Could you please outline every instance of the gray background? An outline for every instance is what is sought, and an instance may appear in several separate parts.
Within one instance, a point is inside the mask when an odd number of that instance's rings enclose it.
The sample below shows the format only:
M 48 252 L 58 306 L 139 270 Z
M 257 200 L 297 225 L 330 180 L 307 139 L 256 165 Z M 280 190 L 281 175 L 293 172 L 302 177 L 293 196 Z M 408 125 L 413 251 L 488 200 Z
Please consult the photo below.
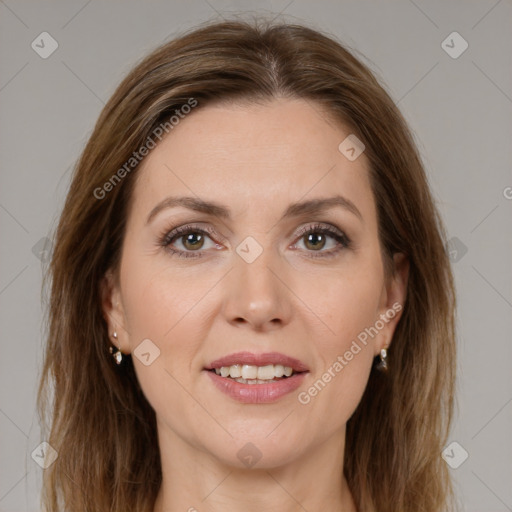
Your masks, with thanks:
M 199 0 L 180 2 L 59 1 L 55 2 L 0 0 L 0 144 L 1 162 L 0 195 L 0 312 L 2 329 L 0 367 L 0 511 L 38 511 L 38 491 L 42 470 L 30 456 L 41 441 L 35 411 L 35 392 L 40 370 L 44 327 L 40 293 L 44 256 L 40 255 L 46 237 L 52 233 L 69 184 L 70 172 L 105 102 L 134 63 L 154 47 L 202 21 L 232 16 L 234 12 L 273 13 L 284 21 L 302 22 L 331 34 L 358 51 L 383 82 L 413 128 L 429 175 L 432 188 L 448 229 L 458 292 L 458 414 L 450 440 L 459 443 L 449 455 L 460 462 L 464 448 L 470 457 L 456 469 L 452 469 L 462 511 L 512 512 L 512 418 L 511 269 L 512 241 L 510 225 L 512 202 L 512 78 L 510 54 L 512 47 L 512 4 L 510 0 L 452 1 L 401 0 L 397 1 L 253 1 Z M 46 30 L 60 45 L 51 56 L 43 60 L 30 46 Z M 441 45 L 456 30 L 470 45 L 458 58 L 451 58 Z M 458 51 L 461 41 L 446 42 Z

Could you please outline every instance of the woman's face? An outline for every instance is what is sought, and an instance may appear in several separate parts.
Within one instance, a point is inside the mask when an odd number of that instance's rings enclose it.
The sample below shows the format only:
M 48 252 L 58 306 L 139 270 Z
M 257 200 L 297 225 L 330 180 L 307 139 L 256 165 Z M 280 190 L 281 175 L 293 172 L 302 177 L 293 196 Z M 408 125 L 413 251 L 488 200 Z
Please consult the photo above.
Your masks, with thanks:
M 319 106 L 303 100 L 275 100 L 264 105 L 210 106 L 200 107 L 179 122 L 142 163 L 135 185 L 122 253 L 119 285 L 110 280 L 104 306 L 111 332 L 117 329 L 121 351 L 131 354 L 140 385 L 156 413 L 160 438 L 205 453 L 232 466 L 251 466 L 258 459 L 258 467 L 275 467 L 302 456 L 336 436 L 343 440 L 345 425 L 362 397 L 375 355 L 390 343 L 405 295 L 407 268 L 397 260 L 398 277 L 386 281 L 379 242 L 376 208 L 369 181 L 368 162 L 364 152 L 354 160 L 347 144 L 338 147 L 351 133 L 326 118 Z M 262 379 L 253 383 L 236 382 L 238 371 L 250 381 L 258 375 Z M 294 370 L 293 376 L 277 378 L 287 366 Z M 320 201 L 337 197 L 338 201 L 320 208 Z M 199 209 L 199 205 L 213 202 L 215 207 Z M 171 204 L 170 197 L 190 199 Z M 212 367 L 224 367 L 220 377 Z

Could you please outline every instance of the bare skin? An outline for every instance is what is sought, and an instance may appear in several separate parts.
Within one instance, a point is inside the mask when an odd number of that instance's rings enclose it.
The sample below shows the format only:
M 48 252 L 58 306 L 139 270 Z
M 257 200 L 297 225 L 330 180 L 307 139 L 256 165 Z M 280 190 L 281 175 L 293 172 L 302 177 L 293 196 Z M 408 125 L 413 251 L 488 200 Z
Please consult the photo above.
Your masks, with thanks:
M 187 116 L 143 161 L 136 184 L 123 247 L 119 283 L 108 274 L 105 279 L 103 307 L 111 331 L 120 335 L 116 343 L 124 353 L 131 353 L 144 394 L 156 412 L 163 481 L 153 512 L 217 511 L 244 512 L 316 510 L 358 512 L 343 474 L 346 423 L 358 405 L 367 384 L 374 357 L 391 343 L 401 310 L 385 323 L 338 372 L 332 372 L 333 363 L 350 350 L 359 334 L 404 301 L 409 267 L 403 255 L 395 255 L 396 276 L 386 279 L 379 241 L 376 208 L 368 174 L 368 163 L 365 154 L 350 162 L 337 148 L 350 132 L 326 118 L 318 108 L 305 101 L 279 99 L 265 104 L 204 106 Z M 299 388 L 270 404 L 240 403 L 217 389 L 204 368 L 213 360 L 238 351 L 283 353 L 304 362 L 309 370 Z M 231 219 L 190 210 L 182 206 L 162 209 L 146 224 L 150 211 L 167 196 L 189 196 L 226 205 L 231 211 Z M 280 218 L 291 203 L 342 195 L 356 206 L 359 215 L 342 206 Z M 175 237 L 170 246 L 193 257 L 180 257 L 162 246 L 159 238 L 177 227 L 193 224 L 191 234 Z M 235 249 L 251 236 L 263 252 L 249 264 Z M 160 355 L 147 366 L 133 353 L 144 339 L 151 339 L 150 352 Z M 258 449 L 259 461 L 250 468 L 238 454 L 249 443 Z M 317 229 L 329 225 L 350 239 L 348 247 Z M 330 367 L 332 378 L 316 395 L 307 392 Z M 317 239 L 299 231 L 302 227 L 312 227 Z M 307 403 L 298 399 L 300 391 L 311 398 Z M 212 230 L 202 235 L 196 228 Z

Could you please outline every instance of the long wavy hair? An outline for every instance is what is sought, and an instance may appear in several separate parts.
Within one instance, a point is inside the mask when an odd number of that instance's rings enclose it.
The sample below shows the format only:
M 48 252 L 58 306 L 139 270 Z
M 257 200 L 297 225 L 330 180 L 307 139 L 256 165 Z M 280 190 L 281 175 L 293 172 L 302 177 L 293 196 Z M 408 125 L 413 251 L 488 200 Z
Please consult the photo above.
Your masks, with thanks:
M 453 415 L 456 359 L 455 324 L 456 301 L 443 224 L 432 197 L 426 174 L 412 134 L 395 104 L 366 64 L 333 38 L 298 24 L 274 23 L 261 18 L 248 21 L 208 22 L 157 48 L 133 68 L 106 104 L 76 166 L 54 237 L 54 250 L 42 287 L 49 287 L 45 358 L 38 394 L 38 408 L 44 437 L 59 454 L 54 463 L 44 471 L 41 499 L 46 512 L 68 511 L 79 512 L 151 512 L 162 480 L 155 414 L 140 388 L 130 356 L 118 367 L 109 353 L 110 342 L 101 306 L 100 282 L 107 271 L 118 273 L 123 238 L 138 166 L 134 167 L 101 198 L 97 193 L 172 114 L 194 98 L 199 108 L 215 101 L 270 100 L 274 98 L 301 98 L 321 108 L 365 143 L 372 189 L 377 207 L 380 244 L 389 271 L 393 253 L 406 253 L 410 264 L 406 302 L 388 354 L 389 370 L 386 374 L 373 370 L 361 401 L 347 425 L 343 471 L 360 512 L 444 512 L 455 507 L 452 482 L 441 453 L 449 434 Z

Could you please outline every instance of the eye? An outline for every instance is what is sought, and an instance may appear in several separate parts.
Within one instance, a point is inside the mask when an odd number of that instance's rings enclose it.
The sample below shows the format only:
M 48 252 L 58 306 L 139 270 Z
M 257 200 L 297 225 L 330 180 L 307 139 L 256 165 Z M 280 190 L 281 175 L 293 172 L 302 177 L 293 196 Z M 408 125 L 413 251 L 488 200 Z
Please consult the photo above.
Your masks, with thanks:
M 316 224 L 312 226 L 307 226 L 303 228 L 294 236 L 300 240 L 293 245 L 303 242 L 306 253 L 310 253 L 308 257 L 320 257 L 327 258 L 335 256 L 338 252 L 345 248 L 349 248 L 351 243 L 350 239 L 341 231 L 337 228 L 331 225 Z M 213 246 L 219 249 L 223 247 L 211 240 L 210 235 L 214 235 L 214 230 L 210 227 L 202 228 L 192 225 L 177 228 L 163 234 L 160 239 L 159 244 L 172 254 L 181 257 L 201 257 L 204 255 L 203 251 L 209 248 L 205 246 L 205 240 L 208 239 L 213 243 Z M 329 239 L 335 242 L 330 250 L 323 251 Z M 183 249 L 174 247 L 175 242 L 180 242 Z
M 205 241 L 206 237 L 211 239 L 209 234 L 213 234 L 213 230 L 208 227 L 204 229 L 194 226 L 189 225 L 176 228 L 162 237 L 159 244 L 161 245 L 173 254 L 175 254 L 181 257 L 200 257 L 204 254 L 198 251 L 204 249 Z M 185 250 L 180 249 L 176 249 L 173 245 L 176 241 L 180 242 L 182 246 Z M 214 243 L 215 247 L 220 247 L 219 245 Z
M 350 240 L 342 231 L 331 225 L 325 225 L 318 224 L 302 228 L 297 235 L 306 248 L 308 253 L 319 253 L 317 254 L 307 254 L 311 257 L 326 257 L 328 258 L 334 256 L 340 251 L 345 248 L 349 248 L 351 244 Z M 335 241 L 334 248 L 328 251 L 323 251 L 327 241 L 329 238 Z

